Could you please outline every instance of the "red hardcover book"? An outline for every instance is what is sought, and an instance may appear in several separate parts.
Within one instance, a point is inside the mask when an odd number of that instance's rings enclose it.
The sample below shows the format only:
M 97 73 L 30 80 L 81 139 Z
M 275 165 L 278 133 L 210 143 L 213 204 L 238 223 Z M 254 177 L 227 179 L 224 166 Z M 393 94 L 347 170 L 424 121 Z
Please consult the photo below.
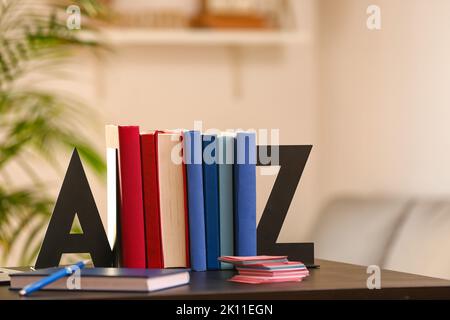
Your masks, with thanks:
M 164 264 L 162 251 L 161 236 L 160 211 L 159 190 L 157 151 L 157 132 L 141 134 L 141 153 L 143 180 L 144 212 L 147 261 L 147 268 L 163 268 Z
M 121 210 L 120 214 L 122 250 L 122 258 L 123 266 L 129 268 L 146 268 L 146 263 L 144 217 L 142 189 L 141 157 L 139 126 L 119 126 L 119 160 L 121 192 Z

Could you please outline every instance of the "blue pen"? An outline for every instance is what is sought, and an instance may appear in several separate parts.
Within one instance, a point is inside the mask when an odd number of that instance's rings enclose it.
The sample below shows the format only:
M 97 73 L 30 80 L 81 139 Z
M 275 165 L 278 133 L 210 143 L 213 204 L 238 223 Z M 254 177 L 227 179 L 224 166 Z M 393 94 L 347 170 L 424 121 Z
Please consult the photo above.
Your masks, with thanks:
M 21 296 L 25 296 L 46 286 L 64 277 L 72 275 L 76 271 L 83 268 L 90 261 L 88 260 L 84 261 L 81 261 L 73 265 L 62 268 L 48 276 L 44 278 L 30 284 L 26 286 L 18 292 Z

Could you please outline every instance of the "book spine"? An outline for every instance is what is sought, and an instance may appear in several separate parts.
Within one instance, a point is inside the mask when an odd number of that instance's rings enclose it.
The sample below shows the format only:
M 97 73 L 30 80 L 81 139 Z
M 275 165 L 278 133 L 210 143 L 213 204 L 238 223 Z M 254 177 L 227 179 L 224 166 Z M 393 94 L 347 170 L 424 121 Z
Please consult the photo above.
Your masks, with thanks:
M 141 160 L 139 126 L 119 126 L 119 143 L 121 198 L 121 215 L 120 219 L 121 223 L 122 257 L 124 267 L 133 268 L 146 268 L 144 217 L 142 187 Z
M 205 214 L 206 236 L 206 244 L 207 266 L 207 270 L 216 270 L 220 268 L 218 258 L 220 255 L 220 240 L 219 217 L 219 201 L 218 178 L 218 169 L 216 153 L 217 147 L 217 137 L 210 135 L 204 135 L 202 144 L 204 158 L 203 171 Z
M 185 235 L 185 241 L 186 263 L 186 267 L 191 269 L 190 252 L 190 234 L 189 229 L 188 202 L 187 187 L 188 189 L 187 182 L 187 168 L 185 163 L 182 163 L 183 188 L 184 205 Z M 184 154 L 184 136 L 185 135 L 181 134 L 182 150 L 182 154 Z
M 114 265 L 118 265 L 117 257 L 118 255 L 118 236 L 121 232 L 117 232 L 118 222 L 118 207 L 120 195 L 118 185 L 118 150 L 119 146 L 118 137 L 118 127 L 114 125 L 106 125 L 105 129 L 106 147 L 107 175 L 107 235 L 110 246 L 113 250 L 115 260 Z
M 220 228 L 220 256 L 234 256 L 234 251 L 233 210 L 233 178 L 234 146 L 234 138 L 230 136 L 218 136 L 219 182 L 219 196 Z M 231 264 L 220 262 L 221 269 L 230 269 L 234 267 Z
M 254 133 L 237 133 L 235 143 L 234 187 L 235 223 L 235 248 L 237 256 L 255 256 L 257 252 L 256 243 L 256 137 Z
M 202 140 L 200 132 L 196 131 L 184 132 L 184 161 L 186 165 L 187 190 L 188 204 L 189 227 L 190 241 L 190 258 L 191 268 L 195 271 L 206 271 L 206 250 L 205 227 L 204 199 L 203 188 L 202 155 Z
M 160 211 L 159 198 L 159 187 L 157 161 L 157 134 L 153 133 L 141 135 L 141 153 L 143 180 L 144 217 L 145 223 L 146 253 L 147 268 L 163 268 L 163 260 L 161 238 Z
M 162 247 L 164 267 L 187 267 L 188 258 L 185 256 L 189 255 L 186 230 L 188 229 L 187 224 L 185 196 L 185 186 L 182 156 L 182 141 L 180 133 L 158 133 L 158 166 L 159 182 L 160 212 Z

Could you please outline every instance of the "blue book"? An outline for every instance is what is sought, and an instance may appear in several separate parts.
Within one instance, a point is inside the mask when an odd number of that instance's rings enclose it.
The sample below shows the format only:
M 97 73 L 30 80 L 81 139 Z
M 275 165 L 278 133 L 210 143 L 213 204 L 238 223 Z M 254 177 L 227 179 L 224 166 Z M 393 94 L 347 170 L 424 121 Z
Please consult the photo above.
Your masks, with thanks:
M 203 135 L 203 183 L 204 197 L 205 215 L 206 237 L 206 244 L 207 270 L 217 270 L 221 267 L 218 259 L 220 255 L 220 241 L 219 218 L 219 199 L 218 180 L 217 147 L 217 137 L 214 135 Z
M 219 177 L 219 201 L 220 223 L 220 256 L 234 256 L 234 229 L 233 225 L 234 221 L 233 217 L 234 213 L 233 206 L 233 174 L 234 152 L 234 136 L 218 136 L 218 155 Z M 229 269 L 234 268 L 232 264 L 221 262 L 221 269 Z
M 234 187 L 235 223 L 235 243 L 236 255 L 241 256 L 254 256 L 257 254 L 256 241 L 256 153 L 256 138 L 255 133 L 242 132 L 238 132 L 236 136 L 235 145 Z
M 202 137 L 200 131 L 189 131 L 184 133 L 184 160 L 186 164 L 187 195 L 188 199 L 189 232 L 190 238 L 190 257 L 191 269 L 195 271 L 206 271 L 206 249 L 205 226 L 204 200 L 203 187 L 202 150 Z

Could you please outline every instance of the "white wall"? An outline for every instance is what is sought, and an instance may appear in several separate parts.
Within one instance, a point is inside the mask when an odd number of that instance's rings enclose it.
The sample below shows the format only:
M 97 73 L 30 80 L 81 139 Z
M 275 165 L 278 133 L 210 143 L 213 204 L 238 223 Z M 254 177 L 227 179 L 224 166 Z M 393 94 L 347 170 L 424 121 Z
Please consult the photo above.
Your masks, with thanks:
M 320 55 L 321 80 L 319 89 L 320 109 L 320 176 L 319 181 L 325 202 L 336 195 L 344 193 L 359 194 L 386 194 L 406 196 L 448 196 L 450 192 L 450 131 L 449 127 L 450 111 L 450 41 L 450 2 L 445 0 L 369 0 L 354 0 L 330 1 L 322 0 L 319 7 L 320 35 Z M 380 31 L 371 31 L 366 28 L 366 8 L 371 4 L 380 5 L 382 17 L 382 27 Z

